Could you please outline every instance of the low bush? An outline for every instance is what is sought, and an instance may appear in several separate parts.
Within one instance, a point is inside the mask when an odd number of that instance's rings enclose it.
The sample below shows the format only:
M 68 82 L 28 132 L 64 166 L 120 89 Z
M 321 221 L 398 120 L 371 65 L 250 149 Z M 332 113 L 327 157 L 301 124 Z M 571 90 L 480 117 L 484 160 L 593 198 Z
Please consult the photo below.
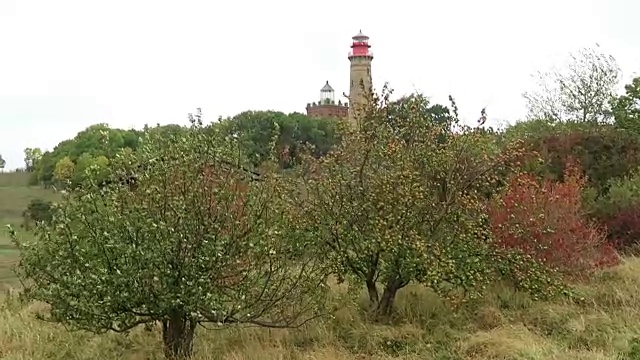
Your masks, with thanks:
M 52 215 L 52 208 L 51 210 L 52 203 L 49 201 L 45 201 L 41 199 L 34 199 L 29 203 L 28 207 L 24 211 L 22 215 L 23 219 L 23 227 L 28 230 L 35 224 L 39 222 L 47 223 L 51 221 Z
M 587 200 L 585 206 L 591 217 L 604 226 L 607 230 L 607 236 L 608 240 L 617 250 L 625 252 L 634 252 L 638 250 L 640 235 L 640 172 L 636 171 L 629 176 L 610 180 L 607 185 L 609 189 L 607 195 L 597 196 L 596 191 L 590 189 L 584 193 Z
M 564 175 L 564 182 L 554 182 L 550 180 L 540 181 L 534 175 L 523 173 L 513 176 L 506 191 L 495 201 L 491 204 L 489 211 L 493 234 L 499 248 L 519 250 L 564 275 L 575 277 L 589 274 L 599 268 L 611 266 L 619 263 L 620 259 L 617 253 L 606 241 L 606 235 L 602 230 L 583 216 L 582 203 L 582 191 L 586 180 L 580 174 L 578 167 L 571 165 L 566 168 Z
M 601 220 L 608 230 L 608 239 L 611 245 L 623 252 L 637 254 L 640 249 L 640 201 L 636 200 L 634 203 L 620 209 L 615 213 L 605 217 Z
M 608 194 L 609 185 L 612 180 L 629 176 L 640 164 L 640 140 L 633 135 L 605 126 L 593 129 L 576 129 L 572 131 L 541 132 L 535 136 L 525 137 L 526 148 L 537 155 L 528 161 L 534 163 L 536 173 L 547 178 L 559 181 L 563 181 L 563 175 L 566 170 L 566 158 L 577 158 L 582 165 L 589 186 L 595 189 L 600 196 Z M 539 157 L 543 162 L 538 164 Z

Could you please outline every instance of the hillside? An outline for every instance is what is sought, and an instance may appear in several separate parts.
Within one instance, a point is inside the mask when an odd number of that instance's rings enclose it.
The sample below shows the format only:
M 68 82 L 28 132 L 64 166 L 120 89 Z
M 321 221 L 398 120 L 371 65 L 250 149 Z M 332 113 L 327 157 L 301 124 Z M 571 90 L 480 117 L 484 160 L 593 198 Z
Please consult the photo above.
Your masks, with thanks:
M 3 227 L 0 231 L 0 289 L 10 284 L 14 284 L 14 276 L 11 271 L 11 267 L 18 259 L 18 252 L 8 237 L 5 225 L 10 224 L 19 230 L 22 220 L 22 214 L 30 202 L 35 199 L 40 199 L 49 200 L 54 198 L 55 194 L 51 191 L 38 186 L 28 186 L 29 174 L 22 172 L 9 172 L 7 173 L 0 173 L 0 223 Z

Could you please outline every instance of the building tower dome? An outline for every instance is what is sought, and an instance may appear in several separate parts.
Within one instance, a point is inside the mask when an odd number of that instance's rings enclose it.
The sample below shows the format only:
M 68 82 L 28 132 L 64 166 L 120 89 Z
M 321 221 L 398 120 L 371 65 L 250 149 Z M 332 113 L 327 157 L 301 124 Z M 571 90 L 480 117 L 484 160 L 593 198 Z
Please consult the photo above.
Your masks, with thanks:
M 307 104 L 307 115 L 313 117 L 336 118 L 348 118 L 348 103 L 343 103 L 339 100 L 337 105 L 335 99 L 335 92 L 327 80 L 325 84 L 320 91 L 320 98 L 318 102 L 311 103 Z

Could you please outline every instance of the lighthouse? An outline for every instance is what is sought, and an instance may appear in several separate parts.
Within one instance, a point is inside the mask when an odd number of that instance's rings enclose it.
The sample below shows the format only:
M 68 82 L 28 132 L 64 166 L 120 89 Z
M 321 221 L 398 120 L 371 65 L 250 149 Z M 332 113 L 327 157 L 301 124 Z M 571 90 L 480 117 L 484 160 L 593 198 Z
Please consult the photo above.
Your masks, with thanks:
M 350 61 L 350 85 L 348 118 L 350 123 L 357 128 L 359 127 L 359 114 L 363 106 L 366 105 L 368 97 L 367 93 L 372 91 L 372 85 L 371 66 L 373 58 L 373 54 L 370 50 L 369 37 L 364 35 L 361 30 L 358 34 L 352 37 L 352 43 L 348 58 Z
M 340 99 L 336 104 L 335 97 L 335 91 L 327 81 L 320 91 L 320 97 L 318 102 L 308 103 L 306 108 L 308 116 L 313 117 L 336 118 L 347 118 L 348 114 L 348 103 L 343 103 Z

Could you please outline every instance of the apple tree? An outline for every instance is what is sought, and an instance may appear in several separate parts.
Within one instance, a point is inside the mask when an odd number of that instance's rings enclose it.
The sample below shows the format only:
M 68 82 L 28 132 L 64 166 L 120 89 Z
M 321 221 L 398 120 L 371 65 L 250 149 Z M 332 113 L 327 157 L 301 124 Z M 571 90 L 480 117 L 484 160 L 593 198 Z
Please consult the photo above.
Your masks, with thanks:
M 454 101 L 451 116 L 443 117 L 438 121 L 422 118 L 431 115 L 423 110 L 426 99 L 417 98 L 400 108 L 396 106 L 390 108 L 386 88 L 381 97 L 373 95 L 360 123 L 360 127 L 345 134 L 344 141 L 323 159 L 306 158 L 298 171 L 304 179 L 305 199 L 301 203 L 299 226 L 306 227 L 326 250 L 335 272 L 351 284 L 366 287 L 372 310 L 378 318 L 387 318 L 391 313 L 397 292 L 412 281 L 423 283 L 442 295 L 465 294 L 464 299 L 479 295 L 493 273 L 491 264 L 493 252 L 488 236 L 480 234 L 487 226 L 484 205 L 487 189 L 496 186 L 498 170 L 506 165 L 517 149 L 509 147 L 503 151 L 491 145 L 486 133 L 460 124 Z
M 180 133 L 166 134 L 146 128 L 137 152 L 122 151 L 111 160 L 112 181 L 106 183 L 90 182 L 97 177 L 88 176 L 85 185 L 71 192 L 54 208 L 51 221 L 38 227 L 34 241 L 13 236 L 23 255 L 16 271 L 24 282 L 26 298 L 50 304 L 49 320 L 98 333 L 109 331 L 125 332 L 141 324 L 161 324 L 165 356 L 170 359 L 190 358 L 197 325 L 218 327 L 248 324 L 269 327 L 295 327 L 323 313 L 327 269 L 308 242 L 291 232 L 289 204 L 281 193 L 287 180 L 266 169 L 258 178 L 243 167 L 234 140 L 204 129 L 200 116 L 191 116 L 193 126 Z

